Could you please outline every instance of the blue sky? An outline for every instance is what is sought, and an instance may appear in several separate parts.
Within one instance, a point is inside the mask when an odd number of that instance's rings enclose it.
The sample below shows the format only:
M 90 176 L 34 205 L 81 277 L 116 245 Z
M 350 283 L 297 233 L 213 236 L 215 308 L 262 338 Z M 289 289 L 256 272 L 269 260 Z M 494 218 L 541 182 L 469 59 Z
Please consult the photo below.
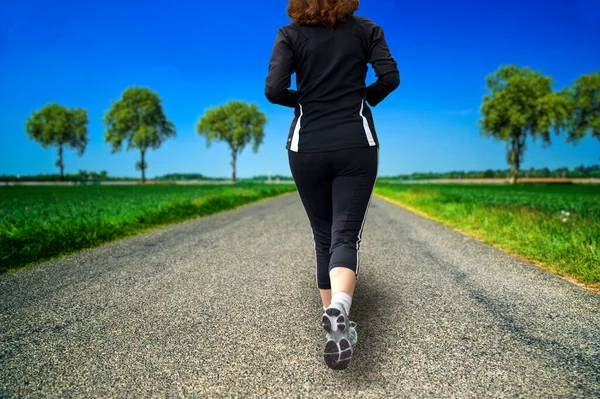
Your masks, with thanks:
M 269 120 L 263 145 L 255 155 L 248 147 L 238 161 L 238 177 L 269 173 L 289 175 L 285 142 L 293 110 L 269 104 L 262 94 L 268 61 L 277 29 L 288 22 L 286 0 L 223 1 L 219 2 L 150 0 L 128 1 L 124 0 L 82 1 L 0 0 L 0 174 L 55 173 L 56 150 L 45 150 L 25 136 L 24 123 L 32 111 L 52 102 L 87 108 L 90 118 L 88 147 L 81 159 L 72 151 L 65 152 L 66 171 L 107 170 L 110 176 L 138 176 L 134 167 L 140 152 L 110 154 L 110 148 L 104 142 L 102 116 L 127 86 L 144 85 L 160 94 L 167 117 L 177 125 L 177 137 L 147 155 L 149 177 L 175 172 L 196 172 L 211 176 L 230 176 L 228 147 L 217 142 L 207 149 L 205 140 L 194 132 L 196 123 L 205 110 L 233 99 L 257 103 Z M 373 19 L 384 28 L 389 45 L 401 71 L 401 87 L 373 110 L 380 141 L 380 175 L 447 170 L 476 170 L 506 168 L 504 144 L 480 136 L 476 125 L 486 76 L 503 64 L 517 63 L 553 76 L 556 89 L 569 85 L 580 75 L 600 70 L 600 2 L 594 0 L 427 1 L 364 0 L 357 14 Z M 549 148 L 530 142 L 523 167 L 569 167 L 600 162 L 600 141 L 589 138 L 577 146 L 565 145 L 563 137 L 556 137 Z M 367 84 L 375 78 L 370 70 Z

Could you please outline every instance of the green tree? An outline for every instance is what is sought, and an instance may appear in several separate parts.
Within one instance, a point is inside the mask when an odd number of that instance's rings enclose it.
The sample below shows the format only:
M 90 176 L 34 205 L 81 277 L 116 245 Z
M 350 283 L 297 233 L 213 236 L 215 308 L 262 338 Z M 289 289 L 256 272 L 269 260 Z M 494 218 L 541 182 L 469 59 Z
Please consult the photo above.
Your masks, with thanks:
M 58 159 L 55 165 L 60 168 L 60 180 L 64 180 L 64 169 L 63 154 L 64 148 L 69 147 L 77 151 L 78 156 L 83 155 L 88 141 L 87 129 L 88 119 L 87 110 L 80 108 L 70 108 L 54 103 L 50 103 L 38 111 L 34 111 L 26 122 L 26 132 L 29 138 L 40 143 L 44 149 L 53 146 L 58 146 Z
M 172 122 L 168 121 L 163 110 L 159 96 L 148 88 L 142 87 L 131 87 L 124 91 L 121 98 L 113 103 L 111 109 L 105 113 L 104 119 L 107 129 L 104 134 L 105 139 L 112 147 L 112 154 L 122 150 L 123 141 L 127 141 L 126 151 L 132 149 L 139 149 L 141 156 L 140 161 L 136 163 L 136 169 L 142 171 L 142 182 L 146 182 L 145 171 L 147 167 L 145 160 L 145 155 L 148 149 L 157 149 L 167 138 L 176 136 L 176 131 Z
M 78 180 L 82 181 L 86 181 L 89 180 L 90 176 L 90 173 L 85 170 L 81 169 L 78 173 Z
M 247 144 L 253 142 L 253 151 L 257 152 L 260 145 L 263 141 L 264 135 L 264 127 L 267 121 L 265 114 L 260 111 L 256 105 L 238 101 L 231 101 L 226 104 L 209 109 L 201 118 L 197 125 L 197 133 L 205 137 L 208 148 L 213 140 L 222 141 L 227 143 L 231 152 L 232 162 L 232 181 L 236 182 L 236 165 L 237 159 Z
M 561 128 L 565 126 L 569 110 L 568 101 L 564 96 L 553 92 L 551 87 L 552 79 L 528 68 L 520 68 L 514 64 L 501 67 L 495 72 L 486 78 L 487 92 L 483 98 L 483 104 L 481 108 L 482 119 L 478 121 L 481 134 L 505 142 L 508 150 L 507 159 L 510 166 L 510 183 L 517 183 L 520 167 L 523 162 L 527 136 L 534 140 L 541 139 L 544 145 L 550 145 L 550 133 L 553 128 L 557 135 Z
M 587 134 L 600 140 L 600 70 L 586 75 L 580 76 L 575 82 L 572 88 L 567 89 L 563 92 L 571 105 L 571 110 L 567 126 L 567 142 L 577 143 Z

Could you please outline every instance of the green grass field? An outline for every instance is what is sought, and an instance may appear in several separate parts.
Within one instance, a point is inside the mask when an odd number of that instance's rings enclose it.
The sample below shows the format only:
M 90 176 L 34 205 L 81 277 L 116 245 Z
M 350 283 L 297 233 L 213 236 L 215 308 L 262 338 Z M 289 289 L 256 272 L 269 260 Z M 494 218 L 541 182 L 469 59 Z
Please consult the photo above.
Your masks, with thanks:
M 426 184 L 421 185 L 379 184 L 374 192 L 433 219 L 470 234 L 509 252 L 523 257 L 557 274 L 570 277 L 596 288 L 600 280 L 600 185 L 526 185 Z
M 213 185 L 191 186 L 172 185 L 0 187 L 0 273 L 5 273 L 160 226 L 214 213 L 294 190 L 294 185 L 239 184 L 234 186 Z M 376 193 L 440 222 L 459 229 L 511 253 L 519 255 L 544 267 L 554 273 L 572 278 L 600 288 L 600 185 L 528 185 L 424 184 L 414 185 L 381 183 L 375 189 Z
M 285 184 L 273 185 L 245 184 L 232 186 L 213 185 L 199 186 L 155 185 L 111 186 L 28 186 L 0 187 L 0 273 L 17 270 L 23 267 L 144 231 L 150 228 L 210 214 L 295 190 L 295 185 Z

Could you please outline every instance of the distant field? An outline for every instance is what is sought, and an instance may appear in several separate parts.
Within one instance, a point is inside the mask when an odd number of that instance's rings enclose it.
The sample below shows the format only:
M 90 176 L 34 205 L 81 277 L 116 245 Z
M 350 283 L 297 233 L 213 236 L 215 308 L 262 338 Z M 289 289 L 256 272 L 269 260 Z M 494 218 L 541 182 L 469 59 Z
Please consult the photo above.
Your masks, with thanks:
M 295 186 L 287 184 L 271 185 L 250 184 L 232 186 L 214 185 L 192 186 L 158 185 L 111 186 L 29 186 L 0 187 L 0 273 L 18 269 L 22 267 L 143 231 L 154 227 L 214 213 L 265 198 L 296 190 Z
M 476 236 L 487 242 L 537 263 L 552 272 L 598 287 L 600 282 L 600 185 L 593 184 L 579 185 L 523 185 L 423 184 L 415 185 L 393 184 L 378 184 L 375 192 L 436 220 Z
M 510 183 L 508 178 L 440 178 L 432 179 L 398 179 L 382 177 L 377 180 L 383 183 L 426 183 L 433 184 L 442 183 L 465 184 L 471 183 L 502 184 Z M 531 184 L 540 183 L 544 184 L 548 183 L 567 184 L 572 183 L 595 184 L 600 184 L 600 178 L 519 178 L 518 182 Z

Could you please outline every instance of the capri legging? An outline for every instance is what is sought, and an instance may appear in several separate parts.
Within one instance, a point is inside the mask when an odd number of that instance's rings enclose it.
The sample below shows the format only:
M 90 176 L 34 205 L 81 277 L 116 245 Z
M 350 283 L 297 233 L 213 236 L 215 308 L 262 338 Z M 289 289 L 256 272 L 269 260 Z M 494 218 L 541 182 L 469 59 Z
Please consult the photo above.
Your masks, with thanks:
M 331 289 L 329 271 L 336 267 L 345 267 L 355 271 L 357 278 L 359 270 L 359 252 L 362 232 L 378 171 L 378 148 L 374 146 L 316 153 L 301 153 L 288 151 L 290 168 L 313 232 L 316 255 L 316 275 L 318 287 L 322 289 Z

